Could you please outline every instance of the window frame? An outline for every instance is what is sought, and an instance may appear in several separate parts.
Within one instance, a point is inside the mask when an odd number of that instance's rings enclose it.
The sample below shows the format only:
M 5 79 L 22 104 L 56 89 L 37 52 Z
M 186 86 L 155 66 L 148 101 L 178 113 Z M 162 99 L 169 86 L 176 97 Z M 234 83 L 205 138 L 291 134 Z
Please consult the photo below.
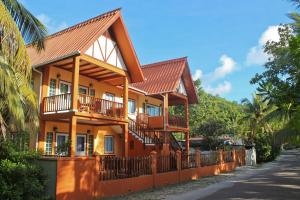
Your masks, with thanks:
M 134 99 L 128 99 L 128 113 L 131 114 L 135 114 L 136 112 L 136 100 Z M 134 107 L 134 111 L 132 112 L 131 112 L 129 104 L 129 102 L 133 102 Z
M 49 86 L 48 96 L 55 96 L 57 93 L 57 80 L 55 79 L 50 79 Z M 51 93 L 51 81 L 55 81 L 54 91 L 53 95 L 49 94 Z
M 52 132 L 47 132 L 46 135 L 45 150 L 45 154 L 48 155 L 52 155 L 53 153 L 53 143 L 54 133 Z M 48 141 L 48 135 L 51 135 L 51 141 Z M 49 143 L 47 142 L 50 142 L 50 148 L 48 145 Z M 51 151 L 48 151 L 49 150 Z
M 115 102 L 115 94 L 114 93 L 106 92 L 105 93 L 105 99 L 104 97 L 105 100 Z M 107 99 L 107 96 L 109 96 L 113 97 L 112 100 Z
M 105 135 L 104 138 L 104 154 L 114 154 L 114 142 L 115 144 L 114 140 L 114 136 L 112 135 Z M 106 138 L 111 138 L 112 144 L 112 150 L 111 151 L 107 151 L 106 146 Z
M 67 81 L 60 80 L 59 82 L 59 86 L 58 91 L 59 89 L 59 94 L 64 94 L 66 93 L 61 93 L 61 83 L 64 84 L 68 85 L 69 88 L 67 93 L 65 94 L 71 93 L 71 89 L 72 85 L 71 82 L 67 82 Z
M 146 114 L 148 114 L 150 116 L 161 116 L 161 106 L 154 105 L 152 104 L 146 103 Z M 156 115 L 150 115 L 148 111 L 149 110 L 148 106 L 153 108 L 157 108 L 158 110 L 158 114 Z

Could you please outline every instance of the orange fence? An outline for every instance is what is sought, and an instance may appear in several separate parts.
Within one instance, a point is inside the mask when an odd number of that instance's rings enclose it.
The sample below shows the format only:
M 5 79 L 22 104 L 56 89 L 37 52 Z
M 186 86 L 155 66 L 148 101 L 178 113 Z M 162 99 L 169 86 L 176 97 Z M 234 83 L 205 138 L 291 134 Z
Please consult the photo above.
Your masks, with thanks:
M 157 152 L 151 152 L 151 156 L 138 158 L 122 158 L 108 157 L 74 158 L 48 158 L 48 161 L 55 162 L 55 174 L 51 173 L 50 178 L 55 178 L 55 189 L 52 190 L 57 200 L 64 199 L 64 200 L 73 199 L 91 199 L 121 195 L 128 193 L 181 182 L 197 179 L 206 176 L 211 176 L 216 175 L 222 172 L 228 172 L 234 170 L 239 165 L 244 165 L 245 161 L 245 154 L 244 150 L 228 152 L 216 151 L 217 152 L 204 153 L 197 150 L 194 154 L 183 154 L 179 151 L 174 154 L 163 156 L 157 155 Z M 212 155 L 212 159 L 207 158 Z
M 144 157 L 124 158 L 109 156 L 103 156 L 105 157 L 100 157 L 100 180 L 109 180 L 127 178 L 134 177 L 151 174 L 151 157 L 149 156 Z

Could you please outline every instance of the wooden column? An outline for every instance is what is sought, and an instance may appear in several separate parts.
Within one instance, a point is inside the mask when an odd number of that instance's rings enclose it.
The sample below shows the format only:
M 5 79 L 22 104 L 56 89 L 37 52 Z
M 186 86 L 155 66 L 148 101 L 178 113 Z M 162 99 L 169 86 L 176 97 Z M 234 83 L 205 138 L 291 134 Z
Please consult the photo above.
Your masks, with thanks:
M 123 104 L 124 114 L 124 118 L 127 119 L 128 117 L 128 78 L 125 76 L 123 79 Z
M 186 132 L 185 135 L 185 140 L 186 152 L 188 155 L 189 151 L 189 132 Z
M 43 74 L 42 79 L 42 83 L 41 104 L 39 105 L 40 107 L 40 113 L 41 115 L 44 110 L 44 103 L 43 99 L 48 96 L 49 79 L 50 67 L 48 66 L 44 66 L 42 74 Z M 38 149 L 44 153 L 45 151 L 46 129 L 45 131 L 45 128 L 46 122 L 40 119 L 40 125 L 38 137 Z
M 168 116 L 169 118 L 168 114 L 169 116 L 168 109 L 168 94 L 167 92 L 164 96 L 164 110 L 163 108 L 164 116 L 164 129 L 166 130 L 168 126 Z
M 45 121 L 40 119 L 39 131 L 38 140 L 38 150 L 43 152 L 44 154 L 45 152 L 45 147 L 46 133 L 46 129 L 45 131 L 46 126 Z
M 73 111 L 77 111 L 78 109 L 78 99 L 79 81 L 79 72 L 80 58 L 78 57 L 74 57 L 73 60 L 73 65 L 72 82 L 72 90 L 71 109 Z
M 188 99 L 186 99 L 185 102 L 184 106 L 185 110 L 185 117 L 186 123 L 186 127 L 189 128 L 189 108 Z
M 124 126 L 124 156 L 127 157 L 129 156 L 129 149 L 128 134 L 128 126 L 127 122 Z
M 76 116 L 72 116 L 70 119 L 69 126 L 69 139 L 71 140 L 70 153 L 70 157 L 75 157 L 76 151 L 76 134 L 77 124 L 77 120 Z

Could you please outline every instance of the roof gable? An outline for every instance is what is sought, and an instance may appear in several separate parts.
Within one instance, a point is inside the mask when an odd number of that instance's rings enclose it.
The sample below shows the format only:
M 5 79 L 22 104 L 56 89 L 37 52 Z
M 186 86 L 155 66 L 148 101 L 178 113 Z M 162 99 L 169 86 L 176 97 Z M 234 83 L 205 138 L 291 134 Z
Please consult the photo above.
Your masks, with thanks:
M 136 88 L 144 91 L 150 94 L 159 94 L 171 92 L 177 92 L 177 88 L 180 87 L 180 83 L 183 83 L 184 88 L 187 95 L 190 103 L 197 103 L 198 99 L 193 82 L 189 69 L 186 57 L 180 58 L 159 62 L 142 66 L 142 69 L 145 79 L 143 82 L 135 83 L 131 85 Z
M 85 53 L 99 37 L 105 33 L 109 28 L 114 33 L 118 47 L 124 63 L 124 67 L 126 65 L 130 79 L 133 82 L 143 81 L 143 75 L 141 70 L 140 65 L 125 26 L 121 14 L 120 9 L 117 9 L 106 13 L 78 24 L 70 27 L 47 37 L 45 41 L 45 51 L 37 52 L 35 48 L 30 45 L 27 46 L 27 50 L 30 58 L 31 64 L 34 66 L 41 66 L 45 64 L 49 63 L 54 60 L 58 60 L 69 55 L 73 54 L 76 52 Z
M 115 40 L 111 35 L 108 30 L 98 38 L 89 48 L 85 53 L 86 54 L 95 58 L 103 61 L 117 67 L 127 71 L 127 68 L 124 62 L 124 60 L 120 51 L 118 45 Z

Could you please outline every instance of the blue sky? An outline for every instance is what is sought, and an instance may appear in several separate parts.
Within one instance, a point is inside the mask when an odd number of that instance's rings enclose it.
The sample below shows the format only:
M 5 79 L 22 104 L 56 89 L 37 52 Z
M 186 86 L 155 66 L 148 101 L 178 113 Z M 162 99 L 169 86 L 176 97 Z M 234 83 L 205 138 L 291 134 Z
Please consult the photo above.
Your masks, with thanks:
M 226 99 L 238 101 L 245 97 L 250 98 L 256 87 L 249 84 L 249 80 L 256 74 L 263 71 L 262 65 L 266 57 L 261 49 L 266 40 L 274 40 L 278 39 L 276 26 L 290 21 L 286 15 L 295 9 L 288 0 L 253 0 L 249 1 L 241 0 L 183 0 L 105 0 L 42 0 L 21 0 L 24 4 L 34 15 L 39 17 L 47 26 L 50 32 L 54 32 L 121 6 L 124 19 L 139 59 L 142 64 L 184 56 L 188 56 L 190 68 L 195 78 L 200 77 L 203 83 L 205 90 L 213 94 L 218 94 Z

